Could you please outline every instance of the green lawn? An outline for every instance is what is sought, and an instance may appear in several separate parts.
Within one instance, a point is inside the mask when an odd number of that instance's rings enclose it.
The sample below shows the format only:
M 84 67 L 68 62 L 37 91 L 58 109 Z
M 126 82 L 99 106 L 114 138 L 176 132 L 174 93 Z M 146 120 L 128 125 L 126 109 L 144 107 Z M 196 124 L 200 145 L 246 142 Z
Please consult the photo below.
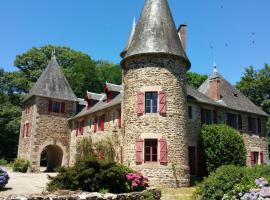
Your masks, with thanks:
M 176 188 L 178 189 L 170 188 L 160 188 L 162 192 L 162 200 L 192 200 L 192 196 L 196 189 L 195 187 L 190 187 L 188 188 Z

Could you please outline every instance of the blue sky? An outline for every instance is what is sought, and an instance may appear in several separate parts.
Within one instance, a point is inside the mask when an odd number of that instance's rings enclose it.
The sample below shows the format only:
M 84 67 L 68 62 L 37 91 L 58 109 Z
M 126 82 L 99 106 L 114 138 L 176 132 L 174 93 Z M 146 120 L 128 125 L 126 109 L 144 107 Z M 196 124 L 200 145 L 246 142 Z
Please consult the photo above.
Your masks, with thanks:
M 144 0 L 33 0 L 0 0 L 0 66 L 9 71 L 17 70 L 13 65 L 15 56 L 24 52 L 34 46 L 40 46 L 48 44 L 69 46 L 74 49 L 87 53 L 94 59 L 102 59 L 119 63 L 121 59 L 119 55 L 127 40 L 132 24 L 134 15 L 138 20 Z M 270 19 L 269 12 L 270 0 L 168 0 L 177 26 L 182 23 L 188 24 L 187 37 L 187 52 L 192 64 L 191 71 L 206 74 L 211 73 L 213 62 L 217 63 L 219 71 L 232 83 L 238 81 L 244 72 L 244 68 L 250 65 L 260 68 L 266 63 L 270 64 L 270 56 L 269 52 L 270 44 Z

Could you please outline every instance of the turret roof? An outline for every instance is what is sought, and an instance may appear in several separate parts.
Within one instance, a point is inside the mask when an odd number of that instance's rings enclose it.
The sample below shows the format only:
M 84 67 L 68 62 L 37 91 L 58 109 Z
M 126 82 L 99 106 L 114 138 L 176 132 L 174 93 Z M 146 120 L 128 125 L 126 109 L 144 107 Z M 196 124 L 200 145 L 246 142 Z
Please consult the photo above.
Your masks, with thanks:
M 53 54 L 51 59 L 49 63 L 37 81 L 34 86 L 24 100 L 25 101 L 31 97 L 34 96 L 39 96 L 57 99 L 62 100 L 77 101 L 77 98 L 65 77 L 58 63 L 54 54 Z

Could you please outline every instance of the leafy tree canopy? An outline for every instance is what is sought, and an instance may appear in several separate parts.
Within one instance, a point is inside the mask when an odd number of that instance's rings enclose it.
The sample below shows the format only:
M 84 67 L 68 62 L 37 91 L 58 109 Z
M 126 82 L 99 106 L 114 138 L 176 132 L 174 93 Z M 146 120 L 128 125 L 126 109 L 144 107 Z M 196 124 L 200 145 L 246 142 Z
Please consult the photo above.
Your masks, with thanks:
M 262 108 L 263 110 L 269 114 L 270 114 L 270 65 L 266 64 L 265 64 L 263 68 L 258 70 L 255 70 L 253 66 L 251 66 L 245 69 L 245 71 L 244 75 L 241 79 L 236 85 L 237 88 L 252 101 L 258 106 Z M 269 118 L 267 125 L 269 131 L 270 129 L 270 119 Z
M 187 75 L 187 84 L 197 89 L 197 88 L 201 87 L 200 86 L 208 77 L 207 75 L 203 75 L 193 72 L 188 72 Z
M 83 97 L 87 90 L 95 92 L 102 92 L 105 81 L 111 82 L 117 84 L 121 84 L 121 73 L 120 66 L 104 61 L 96 61 L 92 60 L 90 56 L 82 52 L 73 50 L 67 47 L 47 45 L 39 48 L 35 47 L 20 55 L 17 55 L 14 64 L 19 70 L 10 75 L 11 79 L 10 84 L 15 87 L 16 91 L 27 93 L 39 77 L 48 64 L 48 63 L 51 58 L 51 52 L 55 50 L 58 63 L 63 69 L 64 73 L 72 88 L 75 94 L 79 97 Z

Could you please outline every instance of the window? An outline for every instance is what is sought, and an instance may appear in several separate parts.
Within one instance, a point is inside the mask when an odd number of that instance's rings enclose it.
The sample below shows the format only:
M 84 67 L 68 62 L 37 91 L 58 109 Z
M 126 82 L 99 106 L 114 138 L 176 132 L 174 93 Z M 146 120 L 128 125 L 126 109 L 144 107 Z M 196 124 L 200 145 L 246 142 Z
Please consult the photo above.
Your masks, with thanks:
M 26 122 L 23 126 L 22 133 L 24 134 L 22 136 L 24 137 L 22 138 L 27 137 L 29 136 L 30 129 L 30 125 L 29 122 Z
M 192 119 L 193 117 L 193 111 L 192 106 L 188 106 L 188 115 L 189 119 Z
M 158 93 L 156 92 L 146 92 L 145 95 L 145 112 L 148 113 L 157 113 L 157 105 Z
M 256 119 L 252 117 L 248 117 L 248 130 L 251 134 L 252 133 L 256 134 L 257 133 L 256 120 Z
M 82 136 L 84 133 L 85 121 L 81 121 L 79 124 L 79 128 L 80 126 L 79 131 Z
M 157 139 L 146 139 L 145 142 L 144 155 L 145 153 L 145 162 L 157 162 L 157 146 L 158 142 Z
M 97 125 L 98 123 L 98 130 L 100 131 L 104 131 L 104 127 L 105 115 L 101 115 L 103 116 L 99 116 L 97 120 L 98 120 Z
M 227 125 L 235 129 L 238 129 L 237 116 L 236 114 L 228 113 L 227 114 Z
M 89 118 L 88 121 L 88 125 L 91 130 L 91 127 L 93 123 L 93 122 L 92 118 Z
M 65 113 L 65 102 L 58 102 L 49 100 L 48 108 L 48 112 L 61 113 Z
M 114 111 L 112 113 L 113 118 L 112 116 L 113 119 L 113 123 L 115 123 L 115 120 L 119 117 L 117 116 L 118 112 Z
M 60 112 L 60 108 L 61 106 L 60 102 L 53 102 L 52 107 L 52 111 L 56 113 L 59 113 Z

